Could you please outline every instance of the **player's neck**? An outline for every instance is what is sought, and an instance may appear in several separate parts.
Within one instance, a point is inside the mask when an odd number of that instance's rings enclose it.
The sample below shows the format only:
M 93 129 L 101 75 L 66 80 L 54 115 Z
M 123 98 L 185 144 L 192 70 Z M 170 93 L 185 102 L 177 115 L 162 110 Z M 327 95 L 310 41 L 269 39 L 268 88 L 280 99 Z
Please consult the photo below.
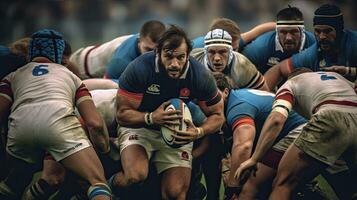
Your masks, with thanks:
M 53 63 L 51 60 L 45 57 L 36 57 L 32 59 L 32 62 L 43 63 Z

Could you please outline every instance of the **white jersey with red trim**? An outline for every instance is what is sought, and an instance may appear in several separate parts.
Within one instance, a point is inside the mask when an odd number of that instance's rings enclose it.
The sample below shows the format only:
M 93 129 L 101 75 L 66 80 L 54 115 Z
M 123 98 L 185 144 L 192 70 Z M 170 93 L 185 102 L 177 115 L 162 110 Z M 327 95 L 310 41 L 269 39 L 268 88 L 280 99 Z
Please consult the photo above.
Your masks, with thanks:
M 56 107 L 64 107 L 68 108 L 66 113 L 69 114 L 73 113 L 73 106 L 90 97 L 88 91 L 80 79 L 65 67 L 61 65 L 53 63 L 44 63 L 30 62 L 4 78 L 1 82 L 0 87 L 0 95 L 8 99 L 12 102 L 11 113 L 10 117 L 20 110 L 24 106 L 41 106 L 41 104 L 51 103 L 55 102 Z
M 304 73 L 290 79 L 283 85 L 279 89 L 276 95 L 276 99 L 282 99 L 287 101 L 293 105 L 294 110 L 308 119 L 318 110 L 323 108 L 334 109 L 344 106 L 354 106 L 350 109 L 357 109 L 357 96 L 353 88 L 354 84 L 335 72 L 310 72 L 308 73 Z
M 90 46 L 81 48 L 74 52 L 70 57 L 70 61 L 76 64 L 79 68 L 80 78 L 84 79 L 89 78 L 101 78 L 104 76 L 107 65 L 113 55 L 115 51 L 121 44 L 123 42 L 127 39 L 133 35 L 124 35 L 126 36 L 121 36 L 114 39 L 98 46 Z
M 102 116 L 108 128 L 115 120 L 116 110 L 116 99 L 117 89 L 102 89 L 100 90 L 94 90 L 90 91 L 94 103 L 98 111 Z

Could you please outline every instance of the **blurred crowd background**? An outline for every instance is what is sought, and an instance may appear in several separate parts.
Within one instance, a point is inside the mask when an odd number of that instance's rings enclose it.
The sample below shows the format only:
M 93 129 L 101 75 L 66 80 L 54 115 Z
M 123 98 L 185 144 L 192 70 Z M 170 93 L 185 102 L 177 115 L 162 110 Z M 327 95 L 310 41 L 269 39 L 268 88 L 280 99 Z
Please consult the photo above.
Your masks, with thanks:
M 83 46 L 102 43 L 110 40 L 122 35 L 137 33 L 144 21 L 152 19 L 157 19 L 167 23 L 177 24 L 183 27 L 192 38 L 205 34 L 212 19 L 216 17 L 226 17 L 232 19 L 237 22 L 243 32 L 248 30 L 258 24 L 269 21 L 274 21 L 276 13 L 281 9 L 290 5 L 299 7 L 303 13 L 305 18 L 305 25 L 308 30 L 312 30 L 312 19 L 314 10 L 324 3 L 333 3 L 339 6 L 344 14 L 345 24 L 345 28 L 357 30 L 357 0 L 337 0 L 333 1 L 323 0 L 297 0 L 293 1 L 281 0 L 0 0 L 0 11 L 1 19 L 0 44 L 7 45 L 13 41 L 23 37 L 29 36 L 35 31 L 41 28 L 52 28 L 61 31 L 66 39 L 72 44 L 72 48 L 76 49 Z

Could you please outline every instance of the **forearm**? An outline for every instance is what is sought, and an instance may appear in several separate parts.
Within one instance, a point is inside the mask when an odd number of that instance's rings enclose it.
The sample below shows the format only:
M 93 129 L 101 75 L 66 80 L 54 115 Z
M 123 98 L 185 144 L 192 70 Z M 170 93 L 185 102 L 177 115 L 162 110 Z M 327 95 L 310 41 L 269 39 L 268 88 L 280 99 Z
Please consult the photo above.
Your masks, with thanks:
M 109 136 L 107 128 L 103 119 L 103 126 L 101 127 L 88 127 L 88 130 L 91 141 L 93 144 L 95 148 L 99 150 L 99 152 L 104 153 L 108 152 L 110 147 L 109 146 Z
M 266 22 L 268 23 L 261 24 L 255 27 L 249 31 L 241 34 L 241 37 L 245 43 L 248 43 L 256 38 L 261 35 L 265 33 L 265 32 L 272 31 L 275 29 L 276 23 L 274 22 Z
M 223 114 L 213 114 L 209 116 L 205 122 L 200 128 L 202 128 L 205 135 L 210 134 L 217 133 L 215 132 L 219 131 L 222 126 L 224 122 L 224 118 Z
M 136 111 L 138 110 L 130 109 L 126 109 L 124 110 L 119 110 L 117 113 L 117 121 L 120 125 L 125 126 L 130 126 L 143 125 L 147 124 L 145 122 L 145 114 L 147 113 Z
M 252 147 L 247 146 L 239 147 L 239 145 L 233 145 L 231 152 L 231 166 L 229 175 L 228 184 L 230 186 L 238 186 L 238 182 L 237 181 L 234 177 L 234 175 L 236 171 L 240 165 L 242 163 L 250 158 Z
M 273 123 L 266 125 L 267 124 L 264 125 L 256 147 L 254 152 L 252 156 L 252 159 L 258 162 L 262 160 L 262 159 L 266 153 L 272 146 L 277 137 L 281 131 L 283 127 L 284 123 L 278 122 L 273 122 Z

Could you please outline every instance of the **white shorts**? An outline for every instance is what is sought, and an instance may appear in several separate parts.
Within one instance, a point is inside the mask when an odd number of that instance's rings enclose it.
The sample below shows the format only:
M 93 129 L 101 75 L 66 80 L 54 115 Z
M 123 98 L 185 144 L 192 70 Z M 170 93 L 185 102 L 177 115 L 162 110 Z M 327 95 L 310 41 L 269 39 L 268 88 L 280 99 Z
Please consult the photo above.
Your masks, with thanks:
M 9 120 L 9 126 L 7 146 L 7 152 L 11 155 L 17 158 L 25 161 L 29 163 L 41 162 L 46 151 L 52 155 L 57 162 L 81 150 L 91 146 L 91 144 L 84 131 L 77 117 L 73 114 L 68 114 L 71 109 L 57 104 L 44 104 L 39 103 L 21 107 L 14 112 Z
M 177 167 L 182 167 L 191 168 L 192 162 L 192 149 L 193 143 L 186 144 L 178 148 L 173 148 L 167 145 L 162 138 L 159 131 L 154 130 L 145 128 L 134 128 L 118 127 L 118 136 L 120 147 L 120 153 L 127 147 L 134 144 L 142 146 L 146 150 L 148 157 L 155 165 L 159 174 L 164 171 L 170 168 Z

